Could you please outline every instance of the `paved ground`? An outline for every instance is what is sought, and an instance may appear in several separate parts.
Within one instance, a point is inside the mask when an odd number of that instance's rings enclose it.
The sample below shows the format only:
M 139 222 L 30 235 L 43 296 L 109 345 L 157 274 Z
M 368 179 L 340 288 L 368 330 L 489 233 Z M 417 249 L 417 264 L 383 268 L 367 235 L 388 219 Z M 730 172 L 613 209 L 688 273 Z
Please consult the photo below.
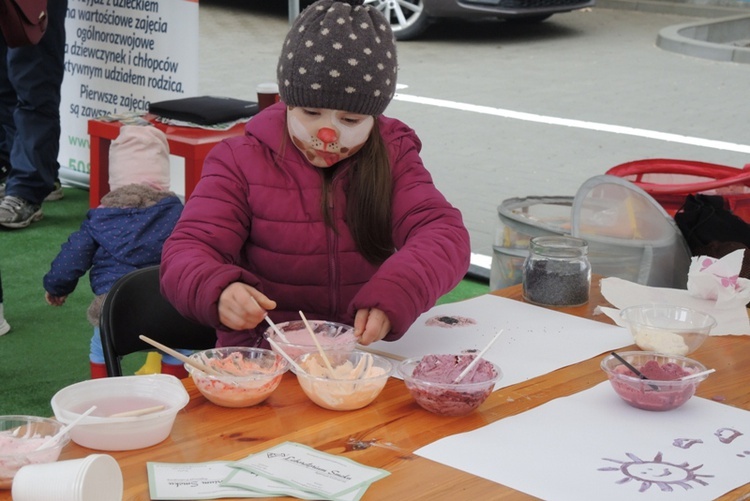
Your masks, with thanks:
M 478 255 L 491 256 L 498 204 L 506 198 L 534 195 L 574 195 L 581 182 L 623 162 L 646 158 L 677 158 L 698 160 L 740 167 L 750 162 L 750 139 L 748 135 L 748 86 L 750 65 L 712 61 L 668 52 L 654 46 L 657 34 L 663 27 L 695 21 L 695 17 L 596 7 L 592 10 L 558 15 L 539 25 L 519 27 L 497 22 L 481 23 L 444 22 L 432 27 L 421 40 L 399 43 L 399 84 L 405 85 L 386 113 L 400 118 L 416 129 L 424 143 L 423 157 L 436 182 L 450 200 L 461 209 L 472 236 L 472 249 Z M 285 6 L 242 5 L 228 0 L 202 0 L 200 13 L 201 61 L 200 92 L 254 100 L 255 84 L 274 79 L 276 61 L 288 24 Z

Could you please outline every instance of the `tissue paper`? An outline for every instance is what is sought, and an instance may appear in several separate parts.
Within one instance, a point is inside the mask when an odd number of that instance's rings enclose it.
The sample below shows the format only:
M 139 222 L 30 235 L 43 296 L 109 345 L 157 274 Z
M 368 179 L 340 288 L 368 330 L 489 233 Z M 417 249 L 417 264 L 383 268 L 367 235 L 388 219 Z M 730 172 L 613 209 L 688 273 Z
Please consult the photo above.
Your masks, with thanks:
M 625 327 L 627 326 L 620 317 L 619 310 L 631 306 L 650 303 L 679 305 L 708 313 L 716 319 L 717 323 L 716 327 L 711 331 L 710 335 L 731 335 L 750 334 L 750 321 L 747 310 L 744 305 L 724 306 L 719 309 L 716 305 L 716 301 L 692 296 L 688 290 L 653 287 L 638 284 L 614 277 L 601 279 L 601 291 L 604 298 L 616 308 L 600 307 L 598 308 L 609 317 L 618 325 Z
M 715 258 L 707 256 L 701 256 L 693 257 L 689 268 L 687 288 L 692 296 L 715 301 L 716 308 L 744 307 L 750 300 L 750 280 L 743 278 L 739 276 L 744 256 L 744 249 L 739 249 L 721 258 Z

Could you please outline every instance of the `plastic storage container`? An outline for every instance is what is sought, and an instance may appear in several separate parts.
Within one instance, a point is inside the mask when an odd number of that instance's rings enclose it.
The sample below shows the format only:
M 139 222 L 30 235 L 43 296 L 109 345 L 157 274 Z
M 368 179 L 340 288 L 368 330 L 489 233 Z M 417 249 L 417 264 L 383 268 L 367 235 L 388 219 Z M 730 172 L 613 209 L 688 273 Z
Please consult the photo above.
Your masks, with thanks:
M 528 253 L 530 239 L 537 236 L 570 235 L 571 214 L 570 213 L 574 197 L 542 197 L 533 196 L 524 198 L 513 198 L 503 201 L 498 207 L 498 224 L 496 228 L 490 274 L 490 290 L 500 289 L 522 282 L 523 265 Z
M 620 278 L 640 284 L 658 287 L 685 288 L 691 255 L 685 239 L 673 219 L 654 198 L 630 181 L 611 175 L 593 176 L 582 184 L 574 197 L 531 197 L 506 199 L 498 208 L 499 220 L 494 240 L 490 279 L 490 291 L 521 283 L 523 263 L 528 253 L 529 240 L 534 237 L 569 235 L 588 241 L 588 258 L 594 274 Z

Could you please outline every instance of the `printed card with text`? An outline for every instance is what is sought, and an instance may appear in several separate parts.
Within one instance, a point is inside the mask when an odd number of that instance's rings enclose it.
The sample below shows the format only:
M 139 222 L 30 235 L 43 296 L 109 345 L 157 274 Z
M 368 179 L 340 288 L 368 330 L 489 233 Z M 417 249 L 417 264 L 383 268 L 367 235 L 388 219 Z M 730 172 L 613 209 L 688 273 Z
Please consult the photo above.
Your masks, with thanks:
M 302 444 L 286 442 L 231 464 L 232 467 L 241 468 L 281 483 L 322 496 L 327 499 L 346 499 L 346 494 L 360 489 L 390 474 L 388 471 L 363 465 L 347 458 L 322 452 Z

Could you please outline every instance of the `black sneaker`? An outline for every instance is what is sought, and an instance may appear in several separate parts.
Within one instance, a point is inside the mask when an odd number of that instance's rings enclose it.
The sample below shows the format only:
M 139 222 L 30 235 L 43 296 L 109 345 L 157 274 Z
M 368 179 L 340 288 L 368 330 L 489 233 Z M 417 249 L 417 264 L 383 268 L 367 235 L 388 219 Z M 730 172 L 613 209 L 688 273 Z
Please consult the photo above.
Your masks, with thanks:
M 33 222 L 40 221 L 43 217 L 41 206 L 32 204 L 20 198 L 13 196 L 5 196 L 0 202 L 0 225 L 9 228 L 23 228 L 28 226 Z

